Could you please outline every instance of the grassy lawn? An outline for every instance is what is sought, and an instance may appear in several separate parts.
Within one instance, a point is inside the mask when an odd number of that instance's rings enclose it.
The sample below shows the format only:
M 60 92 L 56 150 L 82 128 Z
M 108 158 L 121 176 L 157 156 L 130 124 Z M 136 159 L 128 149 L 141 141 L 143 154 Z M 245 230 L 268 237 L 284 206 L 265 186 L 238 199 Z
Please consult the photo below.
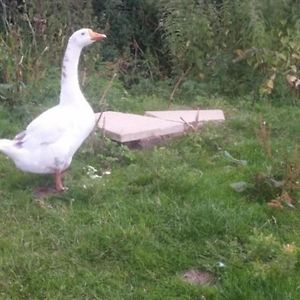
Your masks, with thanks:
M 190 106 L 213 107 L 223 109 L 227 119 L 224 124 L 204 126 L 201 131 L 193 133 L 147 150 L 129 150 L 110 141 L 97 134 L 91 137 L 75 156 L 72 166 L 64 181 L 69 188 L 68 192 L 38 200 L 32 192 L 37 186 L 52 185 L 52 178 L 20 173 L 5 156 L 0 155 L 0 299 L 230 299 L 279 299 L 300 299 L 300 228 L 299 207 L 300 195 L 296 188 L 298 179 L 295 174 L 294 187 L 288 191 L 293 200 L 292 205 L 282 202 L 283 208 L 269 207 L 267 202 L 277 197 L 280 189 L 269 182 L 279 182 L 288 176 L 286 164 L 293 165 L 293 170 L 300 169 L 296 146 L 300 144 L 300 109 L 295 107 L 275 107 L 265 103 L 251 105 L 241 102 L 236 106 L 219 99 L 198 98 Z M 38 112 L 49 106 L 53 96 L 48 94 L 49 100 L 39 105 L 29 105 L 10 111 L 3 106 L 0 112 L 1 137 L 13 136 Z M 147 109 L 165 108 L 168 102 L 155 96 L 130 96 L 119 87 L 111 92 L 108 104 L 113 109 L 138 112 Z M 216 281 L 209 285 L 190 284 L 182 280 L 182 274 L 191 268 L 212 273 Z M 99 91 L 94 87 L 86 91 L 96 108 Z M 246 182 L 246 191 L 238 192 L 230 186 L 238 182 Z M 27 94 L 38 99 L 44 97 L 43 92 L 31 90 Z

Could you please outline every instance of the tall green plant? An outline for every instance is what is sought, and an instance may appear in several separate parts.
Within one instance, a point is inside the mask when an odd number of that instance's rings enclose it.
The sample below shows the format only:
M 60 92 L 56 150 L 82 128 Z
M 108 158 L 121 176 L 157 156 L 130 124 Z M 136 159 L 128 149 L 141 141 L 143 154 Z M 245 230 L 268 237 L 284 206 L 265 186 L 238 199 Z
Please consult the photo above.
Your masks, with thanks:
M 81 27 L 88 27 L 95 23 L 94 16 L 90 0 L 84 1 L 75 0 L 61 1 L 56 0 L 52 1 L 26 0 L 20 1 L 0 0 L 1 12 L 0 39 L 0 84 L 4 87 L 10 86 L 11 96 L 7 97 L 0 85 L 0 95 L 5 99 L 12 103 L 21 98 L 19 93 L 28 81 L 36 81 L 43 77 L 46 71 L 52 63 L 59 66 L 66 40 L 71 32 Z
M 173 58 L 173 65 L 175 71 L 186 69 L 192 65 L 195 71 L 201 71 L 205 63 L 209 59 L 213 45 L 214 32 L 209 18 L 216 18 L 213 11 L 210 11 L 210 8 L 203 4 L 200 4 L 193 0 L 182 1 L 178 0 L 167 1 L 161 0 L 162 14 L 162 22 L 165 32 L 163 37 L 166 42 L 166 46 L 170 52 Z
M 106 60 L 117 61 L 121 77 L 129 85 L 145 77 L 158 78 L 162 78 L 169 66 L 162 42 L 162 28 L 160 25 L 160 11 L 156 0 L 132 0 L 128 1 L 116 0 L 110 0 L 98 1 L 94 0 L 93 3 L 94 12 L 101 27 L 105 27 L 109 37 L 103 50 L 103 54 Z

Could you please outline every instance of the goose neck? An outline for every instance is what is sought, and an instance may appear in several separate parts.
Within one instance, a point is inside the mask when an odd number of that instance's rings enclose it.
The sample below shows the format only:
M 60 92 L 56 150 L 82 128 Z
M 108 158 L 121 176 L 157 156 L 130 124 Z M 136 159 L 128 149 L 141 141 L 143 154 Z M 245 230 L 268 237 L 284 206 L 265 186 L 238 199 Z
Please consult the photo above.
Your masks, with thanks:
M 63 60 L 62 64 L 61 81 L 61 94 L 70 94 L 79 93 L 81 94 L 78 77 L 78 68 L 79 60 L 82 48 L 80 48 L 77 46 L 69 43 L 66 50 Z

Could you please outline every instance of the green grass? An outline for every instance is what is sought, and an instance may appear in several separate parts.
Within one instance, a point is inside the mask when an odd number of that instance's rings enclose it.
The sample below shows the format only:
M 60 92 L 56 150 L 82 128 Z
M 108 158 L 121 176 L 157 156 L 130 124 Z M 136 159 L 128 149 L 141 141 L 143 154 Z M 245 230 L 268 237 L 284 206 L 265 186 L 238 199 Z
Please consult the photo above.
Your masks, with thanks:
M 207 125 L 199 132 L 175 139 L 164 145 L 141 151 L 127 149 L 105 139 L 99 135 L 90 138 L 75 157 L 71 168 L 66 177 L 67 192 L 40 200 L 35 198 L 33 191 L 36 186 L 53 184 L 50 177 L 20 173 L 4 156 L 0 155 L 0 299 L 208 299 L 300 299 L 300 243 L 299 192 L 293 192 L 296 208 L 274 209 L 268 208 L 263 190 L 254 200 L 249 193 L 237 193 L 230 187 L 231 183 L 240 181 L 253 182 L 254 175 L 260 172 L 278 172 L 299 141 L 299 107 L 273 107 L 267 104 L 257 104 L 254 108 L 242 102 L 236 108 L 219 99 L 210 99 L 209 105 L 205 102 L 193 103 L 192 106 L 209 106 L 224 109 L 227 119 L 224 125 Z M 155 96 L 131 96 L 118 87 L 108 98 L 108 104 L 111 108 L 129 111 L 165 108 L 168 102 Z M 1 107 L 1 135 L 12 135 L 22 128 L 30 116 L 44 107 L 49 107 L 54 100 L 46 97 L 44 104 L 23 106 L 13 111 Z M 217 278 L 215 285 L 205 286 L 192 285 L 182 281 L 181 274 L 190 268 L 211 271 Z M 261 115 L 272 128 L 272 143 L 273 157 L 269 158 L 258 143 L 255 132 Z M 109 169 L 112 173 L 92 180 L 87 173 L 87 165 L 95 167 L 100 175 Z M 96 108 L 99 93 L 94 82 L 88 92 Z M 246 166 L 235 164 L 223 155 L 227 150 L 234 158 L 248 161 Z M 29 90 L 27 96 L 42 95 L 42 90 Z M 24 118 L 17 117 L 25 107 L 27 112 Z

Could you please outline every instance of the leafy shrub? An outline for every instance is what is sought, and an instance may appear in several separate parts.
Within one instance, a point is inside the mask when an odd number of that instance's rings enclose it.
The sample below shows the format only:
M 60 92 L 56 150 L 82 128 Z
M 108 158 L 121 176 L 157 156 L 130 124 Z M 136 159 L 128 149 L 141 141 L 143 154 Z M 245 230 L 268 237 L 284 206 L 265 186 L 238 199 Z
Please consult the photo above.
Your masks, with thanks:
M 242 0 L 234 1 L 227 0 L 219 1 L 200 1 L 188 0 L 184 2 L 177 0 L 166 1 L 160 0 L 164 12 L 163 16 L 165 33 L 164 37 L 173 59 L 172 67 L 175 72 L 182 72 L 191 67 L 190 76 L 200 81 L 204 79 L 208 82 L 212 83 L 212 87 L 220 92 L 232 95 L 237 93 L 244 94 L 253 94 L 253 96 L 267 96 L 282 85 L 277 85 L 276 76 L 290 72 L 298 73 L 299 59 L 299 23 L 297 13 L 300 4 L 293 1 L 251 1 Z

